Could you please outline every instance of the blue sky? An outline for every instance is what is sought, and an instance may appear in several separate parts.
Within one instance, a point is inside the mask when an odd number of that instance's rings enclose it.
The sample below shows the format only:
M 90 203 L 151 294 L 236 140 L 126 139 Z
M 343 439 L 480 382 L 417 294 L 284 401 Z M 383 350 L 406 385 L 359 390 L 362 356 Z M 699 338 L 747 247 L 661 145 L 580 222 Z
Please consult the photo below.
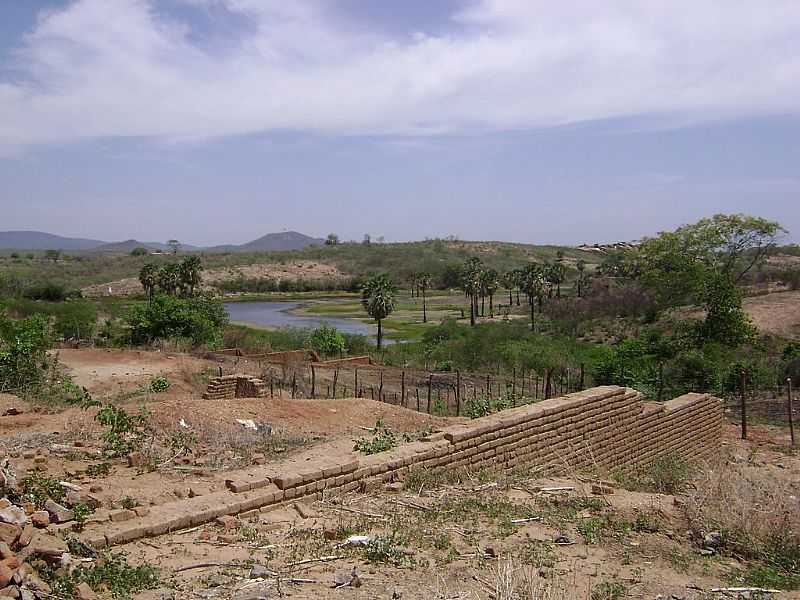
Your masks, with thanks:
M 571 244 L 633 239 L 719 212 L 747 212 L 778 220 L 800 240 L 800 3 L 693 1 L 663 3 L 502 0 L 408 0 L 401 2 L 358 0 L 25 0 L 0 0 L 0 229 L 35 229 L 101 239 L 178 239 L 197 244 L 242 242 L 283 228 L 359 240 L 365 232 L 396 241 L 438 236 Z

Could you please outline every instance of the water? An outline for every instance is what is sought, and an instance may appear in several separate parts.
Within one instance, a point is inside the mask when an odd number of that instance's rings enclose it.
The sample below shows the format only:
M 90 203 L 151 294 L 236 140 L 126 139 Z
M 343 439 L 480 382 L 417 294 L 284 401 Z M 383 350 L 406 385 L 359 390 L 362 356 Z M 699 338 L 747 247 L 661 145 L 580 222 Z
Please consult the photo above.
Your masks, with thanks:
M 292 311 L 303 305 L 299 302 L 259 302 L 237 302 L 225 303 L 225 307 L 231 320 L 245 322 L 277 328 L 316 328 L 324 323 L 334 327 L 343 333 L 366 335 L 372 337 L 370 327 L 366 324 L 355 319 L 293 314 Z

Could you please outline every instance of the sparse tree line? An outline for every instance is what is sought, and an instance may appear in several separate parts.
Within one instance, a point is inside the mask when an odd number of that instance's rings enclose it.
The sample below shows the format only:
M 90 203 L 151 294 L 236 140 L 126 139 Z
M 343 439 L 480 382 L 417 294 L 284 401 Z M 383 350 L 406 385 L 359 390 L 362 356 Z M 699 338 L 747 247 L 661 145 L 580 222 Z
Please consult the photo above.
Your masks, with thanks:
M 157 291 L 167 295 L 174 296 L 192 297 L 199 288 L 202 281 L 202 275 L 203 267 L 200 258 L 196 256 L 187 256 L 181 262 L 160 265 L 153 263 L 146 263 L 139 272 L 139 280 L 150 302 L 152 301 Z

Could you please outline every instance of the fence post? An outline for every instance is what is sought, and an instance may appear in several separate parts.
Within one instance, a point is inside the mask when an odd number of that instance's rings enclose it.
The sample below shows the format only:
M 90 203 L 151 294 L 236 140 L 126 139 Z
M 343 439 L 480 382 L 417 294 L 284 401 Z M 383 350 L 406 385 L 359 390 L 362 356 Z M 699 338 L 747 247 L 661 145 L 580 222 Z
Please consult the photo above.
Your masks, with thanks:
M 741 439 L 747 439 L 747 429 L 746 406 L 746 374 L 744 369 L 742 369 L 740 375 L 740 388 L 741 396 L 740 400 L 741 420 Z
M 379 401 L 384 401 L 383 388 L 383 373 L 382 369 L 378 372 L 380 373 L 379 392 Z
M 335 400 L 336 396 L 336 390 L 337 386 L 339 369 L 337 367 L 334 371 L 333 386 L 333 397 Z
M 427 402 L 428 414 L 431 414 L 431 400 L 432 384 L 432 380 L 433 376 L 430 372 L 429 374 L 428 383 L 427 398 Z
M 487 374 L 486 379 L 486 392 L 487 398 L 491 398 L 490 375 Z
M 296 387 L 297 389 L 296 382 L 296 372 L 293 372 L 291 398 L 294 399 L 296 398 Z
M 401 403 L 404 407 L 405 405 L 405 371 L 401 371 Z
M 420 401 L 419 388 L 417 387 L 415 387 L 416 399 L 417 408 L 417 412 L 420 412 L 421 404 L 420 406 Z
M 580 363 L 580 390 L 586 389 L 585 388 L 585 368 L 584 363 Z
M 273 377 L 271 372 L 270 375 L 270 397 L 273 398 L 274 398 L 274 394 Z
M 461 381 L 460 370 L 456 370 L 456 412 L 457 416 L 461 416 Z
M 787 378 L 787 383 L 788 415 L 790 434 L 791 446 L 794 447 L 795 445 L 795 439 L 793 419 L 793 409 L 792 386 L 792 378 Z
M 355 378 L 354 382 L 354 386 L 355 394 L 360 397 L 361 396 L 358 383 L 358 368 L 356 367 L 354 371 L 354 378 Z
M 512 368 L 512 400 L 515 406 L 516 390 L 516 367 Z

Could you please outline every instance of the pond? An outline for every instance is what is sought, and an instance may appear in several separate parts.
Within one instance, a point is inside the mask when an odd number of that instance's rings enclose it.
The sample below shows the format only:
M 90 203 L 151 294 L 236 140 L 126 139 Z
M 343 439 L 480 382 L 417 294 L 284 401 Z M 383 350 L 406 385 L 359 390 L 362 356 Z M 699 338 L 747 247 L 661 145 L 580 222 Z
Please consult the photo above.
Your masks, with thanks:
M 256 301 L 252 302 L 233 302 L 225 303 L 225 307 L 231 320 L 276 328 L 316 328 L 325 323 L 344 333 L 366 335 L 372 337 L 372 331 L 368 324 L 355 319 L 330 317 L 322 317 L 310 315 L 294 314 L 295 310 L 303 306 L 302 302 L 279 301 L 275 302 L 263 301 Z

